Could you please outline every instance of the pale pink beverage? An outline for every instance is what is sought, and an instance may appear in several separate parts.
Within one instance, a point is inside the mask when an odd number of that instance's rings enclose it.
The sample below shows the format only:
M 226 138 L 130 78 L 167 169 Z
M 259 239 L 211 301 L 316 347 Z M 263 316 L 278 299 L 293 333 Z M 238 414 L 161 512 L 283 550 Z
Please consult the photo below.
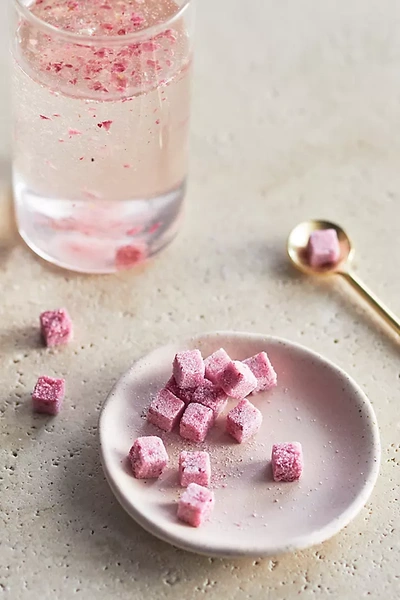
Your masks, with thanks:
M 191 57 L 191 3 L 162 0 L 14 0 L 16 21 L 13 47 L 14 127 L 14 193 L 19 231 L 29 246 L 44 258 L 61 266 L 86 272 L 110 272 L 131 266 L 154 254 L 167 244 L 176 233 L 183 203 L 187 168 Z

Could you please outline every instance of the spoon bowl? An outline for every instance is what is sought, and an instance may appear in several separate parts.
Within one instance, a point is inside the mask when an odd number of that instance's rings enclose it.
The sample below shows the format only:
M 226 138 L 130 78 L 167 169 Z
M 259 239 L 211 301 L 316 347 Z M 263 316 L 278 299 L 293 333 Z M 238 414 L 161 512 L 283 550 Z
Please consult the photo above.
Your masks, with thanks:
M 353 257 L 354 253 L 354 249 L 351 240 L 344 230 L 339 226 L 328 221 L 315 219 L 303 222 L 297 225 L 290 233 L 287 244 L 287 250 L 289 257 L 294 265 L 299 269 L 307 274 L 320 275 L 325 275 L 335 273 L 341 273 L 345 272 Z M 309 264 L 307 249 L 308 240 L 312 232 L 325 229 L 334 229 L 338 237 L 340 248 L 340 258 L 338 262 L 320 267 L 314 267 Z
M 316 275 L 321 276 L 333 274 L 339 275 L 349 283 L 353 288 L 386 323 L 392 328 L 394 332 L 400 335 L 400 319 L 387 307 L 380 300 L 356 275 L 351 269 L 351 262 L 354 255 L 354 249 L 350 238 L 340 226 L 325 220 L 310 220 L 298 224 L 291 232 L 288 238 L 287 245 L 287 251 L 291 261 L 297 269 L 309 275 Z M 307 247 L 311 233 L 317 230 L 323 230 L 326 229 L 334 229 L 338 237 L 340 248 L 340 256 L 337 262 L 319 267 L 313 267 L 309 262 Z

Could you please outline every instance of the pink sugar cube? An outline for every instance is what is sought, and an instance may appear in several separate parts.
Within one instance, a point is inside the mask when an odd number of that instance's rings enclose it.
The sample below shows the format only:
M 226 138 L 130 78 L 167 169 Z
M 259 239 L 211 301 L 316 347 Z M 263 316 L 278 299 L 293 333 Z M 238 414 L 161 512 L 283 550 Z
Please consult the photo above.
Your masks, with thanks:
M 222 347 L 204 360 L 205 368 L 205 377 L 209 380 L 216 384 L 219 382 L 219 379 L 226 366 L 232 361 L 226 351 Z
M 40 413 L 45 413 L 51 415 L 57 415 L 61 409 L 65 393 L 65 379 L 58 379 L 45 376 L 38 377 L 38 379 L 32 394 L 33 411 Z
M 174 377 L 172 376 L 165 385 L 165 388 L 172 392 L 173 394 L 185 403 L 185 405 L 189 404 L 193 398 L 193 394 L 196 388 L 191 388 L 185 389 L 179 388 L 176 382 Z
M 309 238 L 307 250 L 308 254 L 309 262 L 312 267 L 321 267 L 328 264 L 333 264 L 339 261 L 340 255 L 340 247 L 336 229 L 324 229 L 322 230 L 317 230 L 312 232 Z
M 52 311 L 46 311 L 40 314 L 40 323 L 41 333 L 46 346 L 50 347 L 68 343 L 72 337 L 72 322 L 66 309 L 62 307 L 61 309 Z
M 207 488 L 191 482 L 183 493 L 179 501 L 177 515 L 179 519 L 194 527 L 199 527 L 210 515 L 214 506 L 214 493 Z
M 250 369 L 257 380 L 257 386 L 254 392 L 266 391 L 277 385 L 277 375 L 270 361 L 266 352 L 262 352 L 243 361 Z
M 147 258 L 147 254 L 148 250 L 145 244 L 137 242 L 139 243 L 133 244 L 125 245 L 118 248 L 115 255 L 115 262 L 116 268 L 120 270 L 129 269 L 143 262 Z
M 168 463 L 169 458 L 163 442 L 158 436 L 144 436 L 136 439 L 129 452 L 129 458 L 134 476 L 139 479 L 158 478 Z
M 173 364 L 173 375 L 178 386 L 183 389 L 194 388 L 201 384 L 204 378 L 205 369 L 203 360 L 199 350 L 192 350 L 190 351 L 184 351 L 176 354 Z
M 286 443 L 274 444 L 272 448 L 272 457 L 271 455 L 273 476 L 275 481 L 292 482 L 300 479 L 303 469 L 303 457 L 301 444 L 298 442 L 290 442 Z
M 180 426 L 180 436 L 195 442 L 203 442 L 214 421 L 214 416 L 213 411 L 209 408 L 200 404 L 192 402 L 187 407 L 181 419 Z
M 199 485 L 207 487 L 210 483 L 211 473 L 210 457 L 208 452 L 202 451 L 181 451 L 179 458 L 179 479 L 181 487 L 186 487 L 192 483 L 196 483 Z
M 262 421 L 262 414 L 254 405 L 244 398 L 232 409 L 228 412 L 226 423 L 226 431 L 239 443 L 246 441 L 257 433 L 260 428 Z
M 205 379 L 201 385 L 197 387 L 193 394 L 193 402 L 201 404 L 209 408 L 213 411 L 214 419 L 216 419 L 226 406 L 228 397 L 222 389 L 215 385 L 209 380 Z
M 155 399 L 151 403 L 148 410 L 147 419 L 149 422 L 163 430 L 169 432 L 177 425 L 183 413 L 185 406 L 184 402 L 179 399 L 170 391 L 164 388 L 165 389 L 160 390 Z
M 231 361 L 225 368 L 220 377 L 220 385 L 227 395 L 235 399 L 243 399 L 254 390 L 257 388 L 257 380 L 256 378 L 247 365 L 239 361 Z

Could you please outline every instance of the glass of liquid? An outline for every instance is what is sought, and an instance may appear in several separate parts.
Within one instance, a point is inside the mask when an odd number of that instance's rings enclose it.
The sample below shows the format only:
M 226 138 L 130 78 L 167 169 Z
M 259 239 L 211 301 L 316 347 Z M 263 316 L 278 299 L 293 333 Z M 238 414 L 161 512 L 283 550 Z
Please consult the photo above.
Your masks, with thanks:
M 184 198 L 187 168 L 194 0 L 13 0 L 12 10 L 13 100 L 14 117 L 13 182 L 17 223 L 21 235 L 30 248 L 43 258 L 62 267 L 88 273 L 105 273 L 131 267 L 156 253 L 169 243 L 177 232 Z

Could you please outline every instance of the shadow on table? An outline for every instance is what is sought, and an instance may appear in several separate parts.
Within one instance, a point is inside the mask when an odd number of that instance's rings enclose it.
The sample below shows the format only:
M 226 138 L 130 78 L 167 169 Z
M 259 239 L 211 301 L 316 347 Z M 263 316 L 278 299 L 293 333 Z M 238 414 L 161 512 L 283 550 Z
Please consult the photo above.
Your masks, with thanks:
M 30 350 L 39 349 L 43 349 L 43 343 L 41 339 L 39 328 L 39 323 L 34 326 L 16 327 L 4 328 L 0 329 L 0 347 L 4 355 L 9 354 L 17 350 L 18 351 L 24 352 L 23 358 L 28 358 Z M 19 359 L 14 361 L 19 363 Z
M 0 265 L 4 263 L 13 249 L 19 242 L 19 238 L 16 225 L 14 211 L 10 175 L 10 169 L 9 164 L 5 161 L 0 161 Z

